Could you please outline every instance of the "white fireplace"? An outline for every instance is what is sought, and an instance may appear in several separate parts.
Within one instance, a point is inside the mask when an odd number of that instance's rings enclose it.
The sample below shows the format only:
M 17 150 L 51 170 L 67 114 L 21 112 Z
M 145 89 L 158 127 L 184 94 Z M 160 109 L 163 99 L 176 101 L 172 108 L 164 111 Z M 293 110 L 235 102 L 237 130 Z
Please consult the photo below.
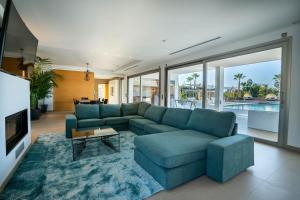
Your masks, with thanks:
M 16 165 L 21 158 L 29 147 L 31 142 L 31 135 L 30 112 L 30 94 L 29 81 L 0 71 L 0 189 L 14 169 Z M 20 130 L 14 127 L 19 126 L 22 122 L 24 125 L 24 120 L 27 121 L 27 126 L 22 130 L 20 132 L 22 135 L 15 139 L 14 143 L 9 147 L 7 147 L 7 140 L 11 138 L 11 134 L 15 134 L 10 130 Z M 14 124 L 14 116 L 16 123 Z M 6 127 L 8 125 L 11 127 Z

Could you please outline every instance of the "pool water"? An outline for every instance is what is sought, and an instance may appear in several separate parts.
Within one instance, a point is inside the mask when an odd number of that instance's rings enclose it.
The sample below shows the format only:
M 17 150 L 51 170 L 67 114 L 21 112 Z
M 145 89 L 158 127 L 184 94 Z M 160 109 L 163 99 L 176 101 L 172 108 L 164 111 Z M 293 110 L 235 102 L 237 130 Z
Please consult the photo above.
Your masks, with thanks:
M 252 104 L 238 104 L 230 105 L 226 105 L 223 107 L 227 109 L 242 110 L 249 110 L 266 111 L 279 112 L 279 107 L 280 107 L 278 103 L 254 103 Z

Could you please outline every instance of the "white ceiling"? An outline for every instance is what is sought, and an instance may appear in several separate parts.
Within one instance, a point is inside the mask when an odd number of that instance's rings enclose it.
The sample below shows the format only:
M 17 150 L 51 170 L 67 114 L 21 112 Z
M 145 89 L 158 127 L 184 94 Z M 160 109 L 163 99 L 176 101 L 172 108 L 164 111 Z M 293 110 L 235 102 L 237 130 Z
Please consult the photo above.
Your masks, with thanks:
M 157 63 L 168 58 L 174 58 L 209 47 L 222 42 L 236 40 L 271 31 L 281 27 L 287 26 L 300 19 L 300 0 L 294 0 L 197 0 L 67 0 L 14 0 L 16 7 L 24 21 L 39 41 L 38 55 L 51 58 L 56 65 L 73 66 L 83 66 L 88 60 L 101 76 L 102 72 L 108 74 L 114 72 L 123 73 L 125 68 L 136 65 L 142 67 Z M 170 56 L 171 52 L 208 40 L 221 35 L 221 39 L 187 51 Z M 162 42 L 165 38 L 167 42 Z
M 228 67 L 232 67 L 257 63 L 272 61 L 277 60 L 281 60 L 281 48 L 275 48 L 277 49 L 273 49 L 259 52 L 238 56 L 233 57 L 215 61 L 209 62 L 208 61 L 207 65 L 210 69 L 211 66 L 213 68 L 217 66 Z
M 232 67 L 251 64 L 265 62 L 277 60 L 281 60 L 281 48 L 275 48 L 277 49 L 272 49 L 254 53 L 242 55 L 214 61 L 208 62 L 207 61 L 207 65 L 208 69 L 213 69 L 216 67 Z M 187 67 L 179 68 L 170 70 L 172 77 L 177 76 L 175 75 L 183 74 L 199 72 L 203 71 L 203 64 L 195 64 L 197 65 L 192 65 Z

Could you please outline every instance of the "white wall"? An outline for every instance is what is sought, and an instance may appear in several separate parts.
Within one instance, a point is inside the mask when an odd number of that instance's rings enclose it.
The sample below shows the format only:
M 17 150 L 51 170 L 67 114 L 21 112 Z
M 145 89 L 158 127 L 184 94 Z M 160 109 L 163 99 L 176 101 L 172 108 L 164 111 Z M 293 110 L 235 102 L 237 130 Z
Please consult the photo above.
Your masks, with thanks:
M 199 51 L 185 55 L 179 58 L 174 59 L 170 59 L 164 62 L 155 64 L 151 66 L 146 66 L 135 71 L 130 72 L 129 76 L 130 75 L 141 72 L 150 70 L 155 69 L 159 66 L 161 66 L 161 90 L 162 94 L 166 94 L 165 87 L 165 77 L 164 73 L 166 64 L 170 66 L 171 65 L 192 60 L 197 59 L 228 52 L 239 49 L 280 39 L 282 33 L 287 32 L 288 36 L 292 36 L 293 39 L 292 50 L 291 83 L 290 94 L 290 107 L 288 127 L 289 130 L 288 135 L 288 145 L 300 148 L 300 125 L 299 121 L 300 117 L 300 104 L 299 106 L 300 98 L 299 86 L 300 84 L 300 24 L 295 25 L 284 28 L 260 35 L 239 41 L 233 41 L 229 43 L 225 44 L 220 44 L 216 46 L 209 48 L 203 49 Z M 165 102 L 162 100 L 161 105 Z
M 120 80 L 116 79 L 114 80 L 110 80 L 109 83 L 108 87 L 109 91 L 109 104 L 119 104 L 120 102 Z M 114 88 L 113 90 L 113 94 L 110 92 L 112 92 L 111 88 L 113 87 Z
M 2 185 L 9 174 L 18 161 L 29 146 L 31 142 L 31 136 L 30 113 L 30 103 L 29 82 L 21 78 L 0 72 L 0 102 L 1 100 L 0 107 L 0 187 Z M 6 150 L 5 127 L 5 117 L 25 109 L 28 108 L 28 133 L 10 153 L 6 157 Z M 23 142 L 25 147 L 21 155 L 16 160 L 15 155 L 15 149 L 19 147 Z

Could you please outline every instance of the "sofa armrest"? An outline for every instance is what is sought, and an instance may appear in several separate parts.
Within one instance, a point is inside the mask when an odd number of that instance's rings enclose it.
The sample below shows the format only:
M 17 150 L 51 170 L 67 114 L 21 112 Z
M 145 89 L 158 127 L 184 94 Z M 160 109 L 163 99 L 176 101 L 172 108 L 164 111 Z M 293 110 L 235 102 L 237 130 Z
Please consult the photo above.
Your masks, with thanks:
M 224 182 L 238 174 L 249 167 L 254 165 L 254 139 L 251 137 L 246 135 L 236 134 L 236 135 L 224 138 L 219 139 L 212 142 L 208 145 L 207 152 L 207 176 L 219 182 Z
M 76 129 L 77 127 L 77 119 L 75 115 L 71 114 L 67 115 L 66 114 L 65 120 L 66 118 L 66 136 L 67 138 L 71 138 L 72 136 L 72 129 Z

